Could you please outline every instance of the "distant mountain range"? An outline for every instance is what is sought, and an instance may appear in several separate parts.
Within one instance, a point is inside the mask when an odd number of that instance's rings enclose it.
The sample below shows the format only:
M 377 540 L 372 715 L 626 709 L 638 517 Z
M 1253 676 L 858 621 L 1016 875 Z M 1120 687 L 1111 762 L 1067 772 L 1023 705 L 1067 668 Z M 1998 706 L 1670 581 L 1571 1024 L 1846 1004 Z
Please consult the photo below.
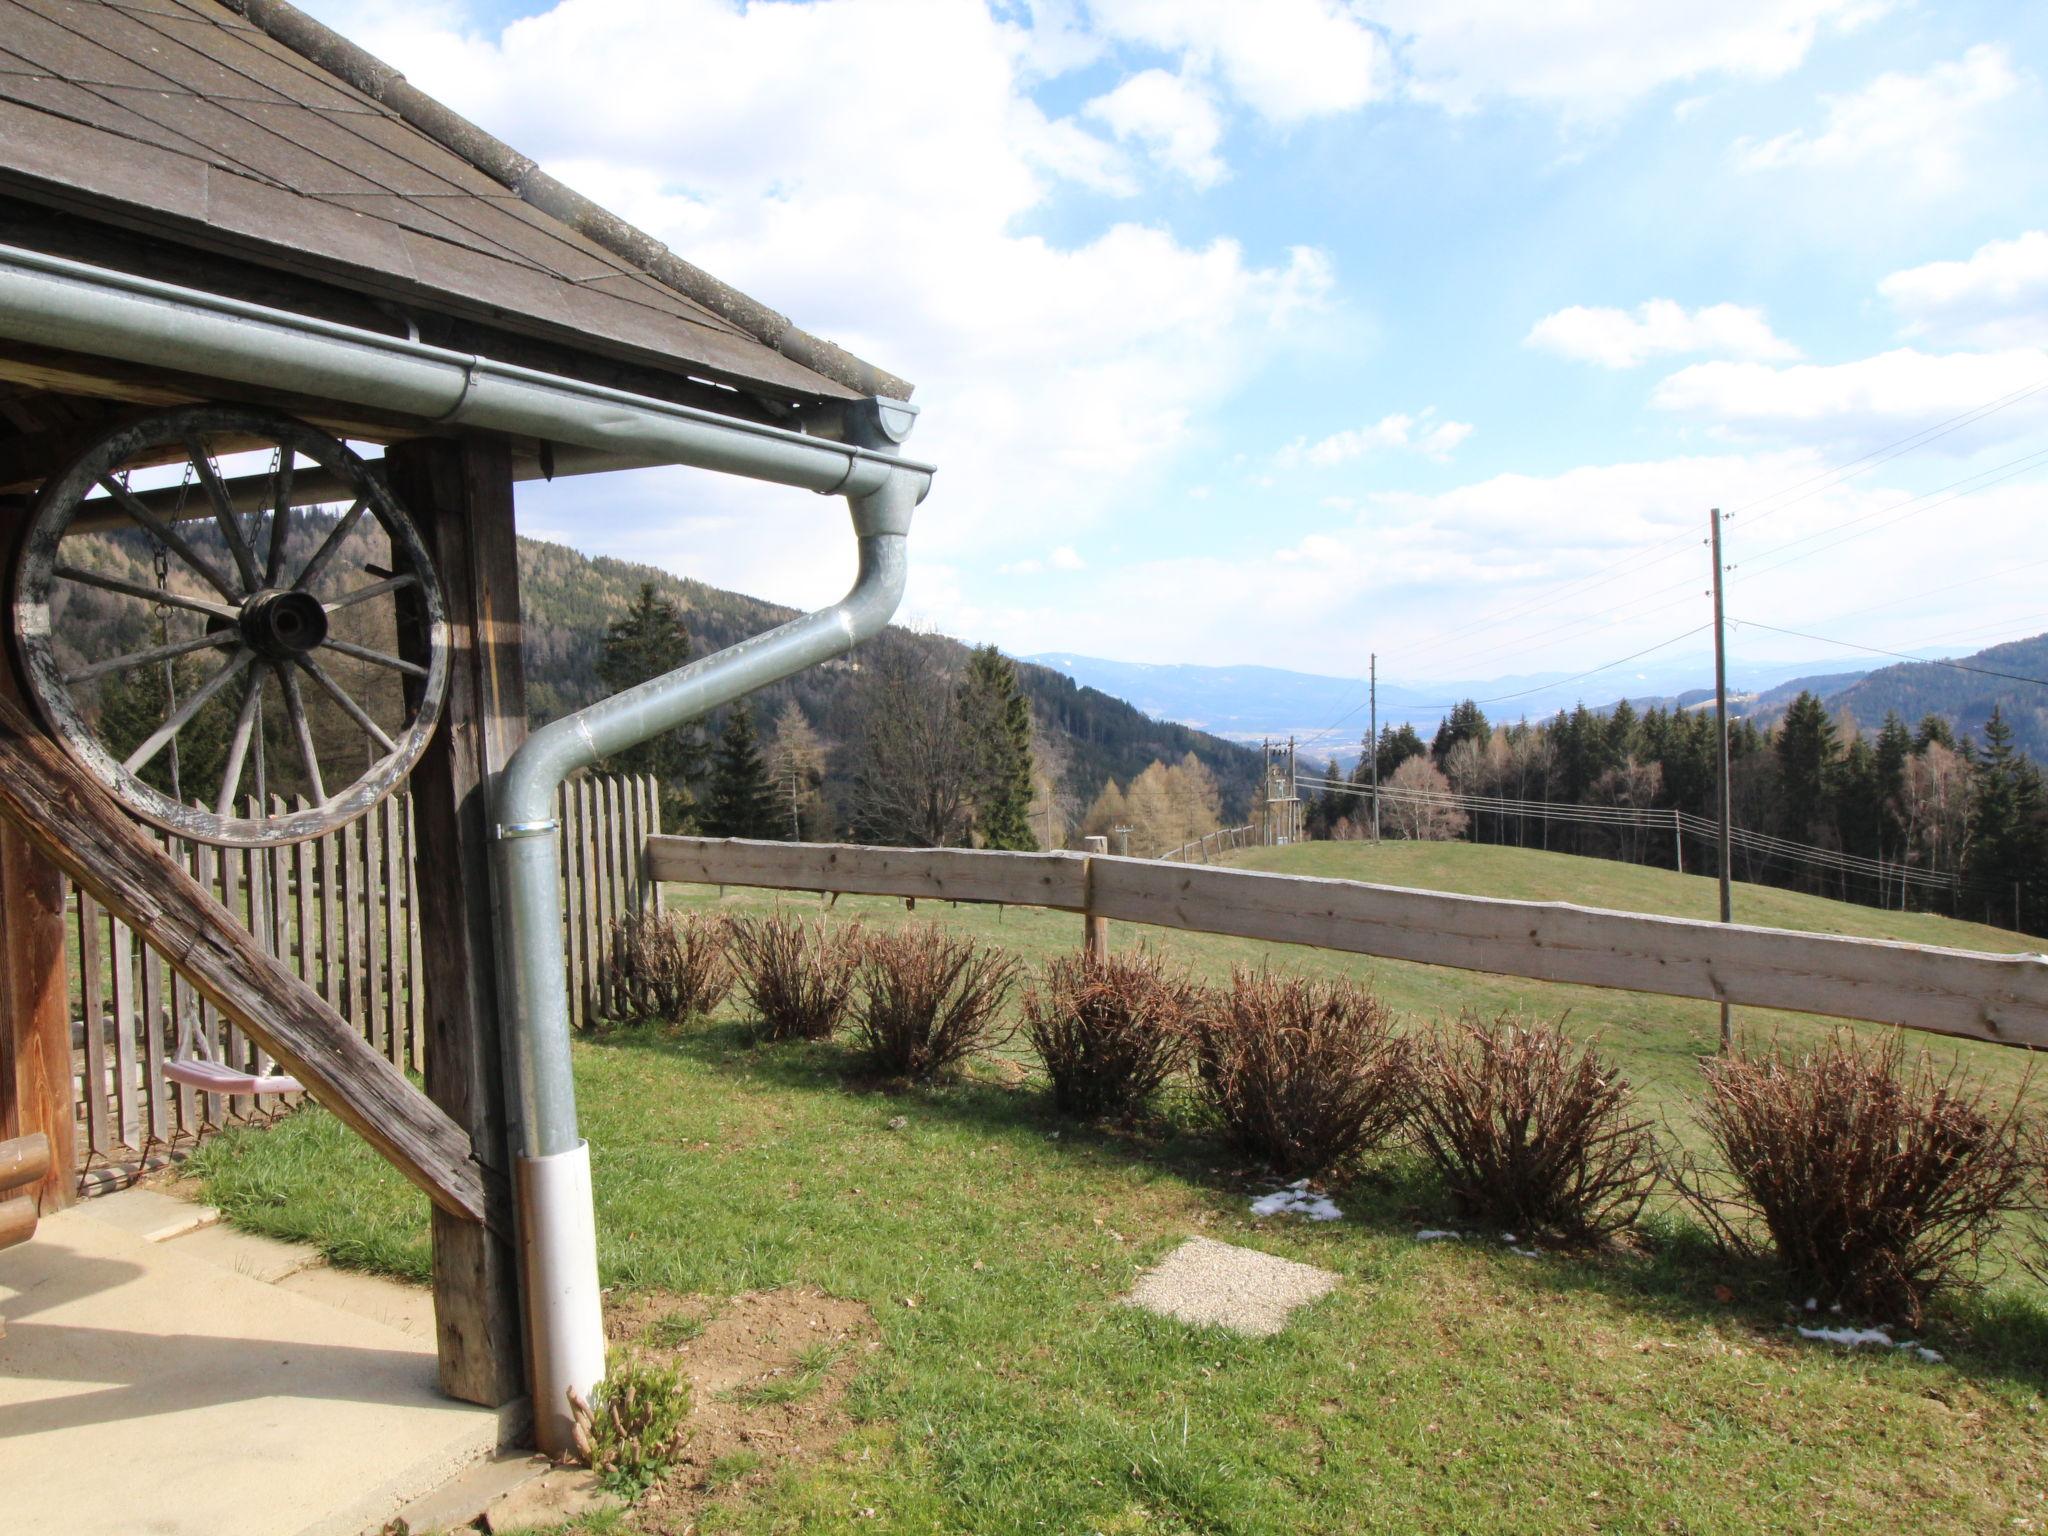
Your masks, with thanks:
M 1733 713 L 1769 724 L 1802 691 L 1810 691 L 1873 731 L 1891 709 L 1913 724 L 1933 712 L 1962 732 L 1978 736 L 1994 704 L 2014 727 L 2017 744 L 2038 760 L 2048 762 L 2048 688 L 1981 673 L 2048 679 L 2048 634 L 1948 659 L 1976 673 L 1921 661 L 1867 670 L 1825 670 L 1811 661 L 1735 665 L 1729 678 Z M 1315 756 L 1333 753 L 1344 763 L 1353 759 L 1367 724 L 1366 680 L 1263 667 L 1217 667 L 1119 662 L 1067 653 L 1042 653 L 1025 659 L 1127 701 L 1146 713 L 1238 741 L 1315 737 Z M 1477 698 L 1493 720 L 1538 719 L 1583 704 L 1604 712 L 1625 696 L 1635 708 L 1711 706 L 1711 668 L 1683 660 L 1582 681 L 1569 673 L 1514 675 L 1411 688 L 1382 679 L 1377 693 L 1381 724 L 1410 724 L 1428 737 L 1451 703 Z

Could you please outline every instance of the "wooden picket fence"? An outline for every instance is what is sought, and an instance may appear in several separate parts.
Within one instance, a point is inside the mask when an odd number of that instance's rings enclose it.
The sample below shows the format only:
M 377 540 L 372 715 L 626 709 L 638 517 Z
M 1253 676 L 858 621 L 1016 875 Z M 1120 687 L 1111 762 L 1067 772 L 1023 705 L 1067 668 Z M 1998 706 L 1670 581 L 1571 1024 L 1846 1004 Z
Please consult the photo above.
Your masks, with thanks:
M 245 922 L 264 950 L 283 960 L 394 1065 L 417 1074 L 423 1068 L 424 1008 L 413 816 L 409 796 L 400 792 L 333 834 L 274 849 L 222 849 L 166 837 L 163 843 L 200 884 Z M 265 1053 L 194 991 L 165 960 L 90 897 L 74 889 L 68 897 L 69 976 L 74 1036 L 74 1101 L 83 1191 L 121 1186 L 222 1125 L 271 1119 L 298 1099 L 202 1093 L 166 1079 L 164 1069 L 186 1024 L 212 1057 L 261 1074 L 273 1066 Z M 660 828 L 658 787 L 651 778 L 586 775 L 565 785 L 558 800 L 572 1015 L 580 1025 L 609 1013 L 607 973 L 613 923 L 654 898 L 642 873 L 640 849 Z

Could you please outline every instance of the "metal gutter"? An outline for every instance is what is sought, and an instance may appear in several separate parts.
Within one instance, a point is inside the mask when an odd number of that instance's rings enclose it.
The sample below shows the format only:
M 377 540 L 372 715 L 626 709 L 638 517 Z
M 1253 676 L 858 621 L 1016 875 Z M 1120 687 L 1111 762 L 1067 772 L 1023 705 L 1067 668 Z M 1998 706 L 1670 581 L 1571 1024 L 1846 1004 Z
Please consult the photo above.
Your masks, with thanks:
M 554 795 L 568 774 L 850 648 L 886 625 L 903 595 L 911 515 L 930 487 L 932 467 L 896 455 L 917 414 L 906 402 L 872 399 L 848 424 L 859 442 L 817 438 L 15 248 L 0 247 L 0 338 L 418 416 L 427 422 L 517 435 L 644 461 L 694 466 L 848 498 L 859 548 L 858 578 L 842 601 L 540 728 L 518 750 L 492 787 L 494 893 L 502 924 L 500 1000 L 516 1149 L 515 1188 L 536 1433 L 542 1451 L 561 1457 L 573 1450 L 573 1401 L 588 1398 L 605 1371 L 588 1148 L 578 1133 L 570 1053 Z

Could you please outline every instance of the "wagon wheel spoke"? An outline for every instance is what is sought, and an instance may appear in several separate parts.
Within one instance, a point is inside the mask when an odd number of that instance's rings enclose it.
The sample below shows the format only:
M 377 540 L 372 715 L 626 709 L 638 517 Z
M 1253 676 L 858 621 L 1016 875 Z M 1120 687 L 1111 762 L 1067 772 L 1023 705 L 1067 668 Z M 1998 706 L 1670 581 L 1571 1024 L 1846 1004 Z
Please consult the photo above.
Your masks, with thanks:
M 362 708 L 310 655 L 297 657 L 297 664 L 305 670 L 352 720 L 388 753 L 397 750 L 396 745 L 382 728 Z
M 186 724 L 254 660 L 254 652 L 242 647 L 210 678 L 189 696 L 180 707 L 122 763 L 122 767 L 131 774 L 138 774 Z
M 264 580 L 265 588 L 276 588 L 281 578 L 282 566 L 289 534 L 290 498 L 295 468 L 295 452 L 281 446 Z
M 358 498 L 303 568 L 294 584 L 294 590 L 307 591 L 316 582 L 367 508 L 367 499 Z
M 146 586 L 72 565 L 60 564 L 54 567 L 54 576 L 157 604 L 184 609 L 232 621 L 240 616 L 237 607 Z
M 330 637 L 325 643 L 326 648 L 346 656 L 422 679 L 427 676 L 427 668 L 410 661 L 365 647 Z
M 263 673 L 262 669 L 251 669 L 237 720 L 216 803 L 216 813 L 224 818 L 233 814 L 235 795 L 239 788 L 254 737 L 260 708 Z
M 330 614 L 385 595 L 418 585 L 418 578 L 410 574 L 400 574 L 378 582 L 370 586 L 353 590 L 323 605 Z
M 236 602 L 240 595 L 213 563 L 190 545 L 169 521 L 159 517 L 126 487 L 109 475 L 101 475 L 98 483 L 132 519 L 197 572 L 227 600 Z
M 130 669 L 172 659 L 199 651 L 238 643 L 238 635 L 229 629 L 103 660 L 65 675 L 64 680 L 67 684 L 78 684 Z
M 215 519 L 234 559 L 236 567 L 245 583 L 244 593 L 259 590 L 261 582 L 252 551 L 225 489 L 200 438 L 193 434 L 185 439 L 189 457 L 215 511 Z
M 304 768 L 308 778 L 310 798 L 315 807 L 326 805 L 328 797 L 324 786 L 317 753 L 296 672 L 290 664 L 274 661 L 273 666 L 277 675 Z

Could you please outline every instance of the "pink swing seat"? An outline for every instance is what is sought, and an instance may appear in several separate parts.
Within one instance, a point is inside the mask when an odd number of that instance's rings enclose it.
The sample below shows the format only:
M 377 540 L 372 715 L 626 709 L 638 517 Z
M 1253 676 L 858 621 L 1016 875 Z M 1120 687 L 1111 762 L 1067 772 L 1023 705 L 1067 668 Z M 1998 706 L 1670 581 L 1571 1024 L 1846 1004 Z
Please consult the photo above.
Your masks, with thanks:
M 259 1096 L 303 1092 L 302 1085 L 293 1077 L 282 1075 L 258 1075 L 238 1070 L 225 1064 L 198 1058 L 182 1058 L 166 1062 L 163 1075 L 171 1080 L 198 1090 L 219 1094 Z

